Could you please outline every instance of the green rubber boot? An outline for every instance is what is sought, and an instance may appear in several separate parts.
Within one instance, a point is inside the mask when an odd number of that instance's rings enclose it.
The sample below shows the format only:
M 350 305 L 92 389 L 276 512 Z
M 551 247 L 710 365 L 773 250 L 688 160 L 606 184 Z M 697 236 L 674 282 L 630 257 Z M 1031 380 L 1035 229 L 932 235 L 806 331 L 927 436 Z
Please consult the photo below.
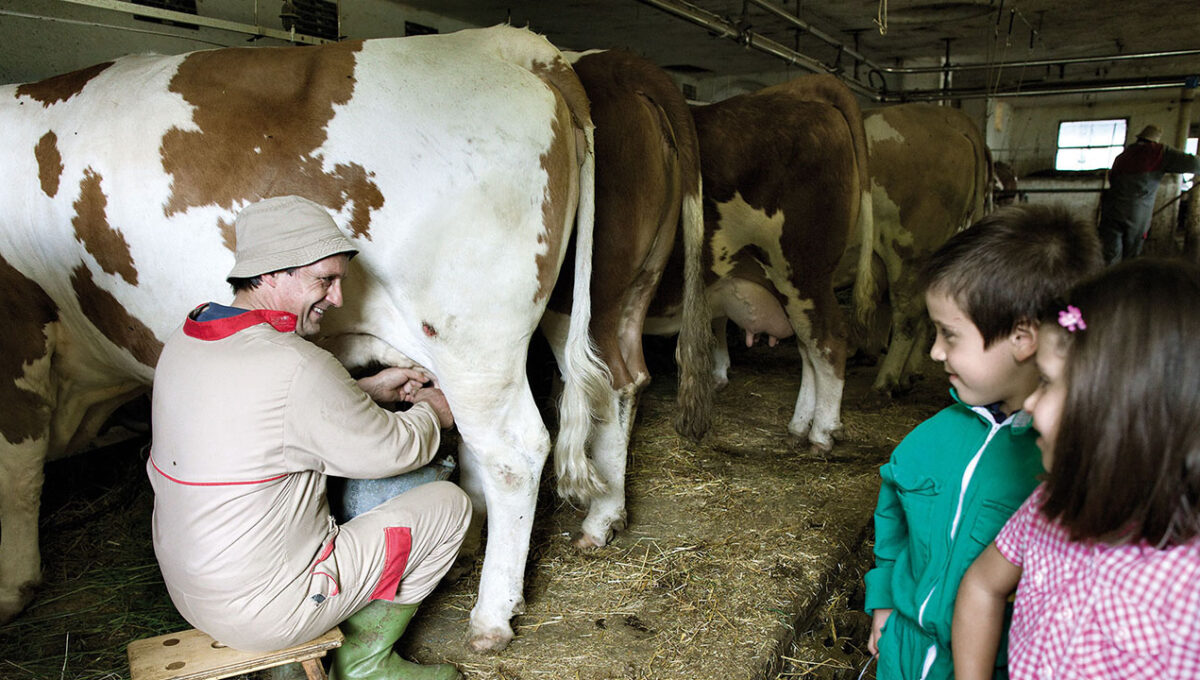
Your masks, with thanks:
M 418 608 L 417 604 L 404 605 L 382 600 L 375 600 L 338 625 L 346 638 L 341 647 L 335 650 L 329 675 L 330 680 L 458 680 L 462 677 L 452 664 L 423 665 L 405 660 L 393 651 L 393 645 L 400 639 Z

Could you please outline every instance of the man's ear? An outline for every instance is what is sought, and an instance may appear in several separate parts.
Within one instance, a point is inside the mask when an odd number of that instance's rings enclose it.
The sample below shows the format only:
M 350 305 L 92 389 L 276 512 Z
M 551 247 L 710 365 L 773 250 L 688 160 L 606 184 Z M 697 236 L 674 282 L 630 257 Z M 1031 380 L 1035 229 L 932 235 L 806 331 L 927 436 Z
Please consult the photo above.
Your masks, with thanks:
M 1039 323 L 1027 319 L 1019 322 L 1010 337 L 1014 359 L 1018 362 L 1025 362 L 1035 356 L 1038 344 Z
M 281 272 L 274 272 L 270 273 L 266 273 L 259 276 L 262 282 L 272 288 L 276 287 L 277 279 Z

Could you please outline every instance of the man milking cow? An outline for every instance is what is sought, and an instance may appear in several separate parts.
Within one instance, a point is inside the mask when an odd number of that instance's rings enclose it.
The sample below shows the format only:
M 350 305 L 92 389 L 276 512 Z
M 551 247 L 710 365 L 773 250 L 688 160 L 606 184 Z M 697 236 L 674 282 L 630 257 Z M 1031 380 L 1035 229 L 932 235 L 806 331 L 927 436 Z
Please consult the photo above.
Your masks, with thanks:
M 334 519 L 326 493 L 327 474 L 350 478 L 385 478 L 426 466 L 438 450 L 441 429 L 455 423 L 444 395 L 423 371 L 393 367 L 355 381 L 331 354 L 303 338 L 315 336 L 327 311 L 342 304 L 342 280 L 356 250 L 321 205 L 290 195 L 260 201 L 245 208 L 236 219 L 236 262 L 228 278 L 235 295 L 230 306 L 210 302 L 194 309 L 164 345 L 153 383 L 153 449 L 146 467 L 155 492 L 154 547 L 172 602 L 191 624 L 232 647 L 256 651 L 278 649 L 309 640 L 340 624 L 347 640 L 334 656 L 331 678 L 415 678 L 438 680 L 460 677 L 452 665 L 421 666 L 402 659 L 392 651 L 418 607 L 454 562 L 470 518 L 470 499 L 456 486 L 442 480 L 420 485 L 342 523 Z M 410 402 L 408 411 L 392 412 L 375 402 Z

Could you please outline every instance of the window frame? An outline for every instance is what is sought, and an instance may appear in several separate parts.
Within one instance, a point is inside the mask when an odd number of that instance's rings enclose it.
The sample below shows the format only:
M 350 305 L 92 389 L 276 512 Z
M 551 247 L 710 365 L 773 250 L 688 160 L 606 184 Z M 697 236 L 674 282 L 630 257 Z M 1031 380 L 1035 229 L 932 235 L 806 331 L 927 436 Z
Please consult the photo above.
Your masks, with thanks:
M 1129 117 L 1119 118 L 1075 119 L 1060 120 L 1057 127 L 1055 161 L 1054 166 L 1057 171 L 1077 171 L 1085 172 L 1100 169 L 1108 169 L 1117 155 L 1125 148 L 1125 142 L 1129 133 Z M 1106 123 L 1119 124 L 1114 126 L 1112 144 L 1101 144 L 1063 145 L 1063 137 L 1064 127 L 1073 124 L 1095 124 Z M 1081 162 L 1084 157 L 1079 151 L 1101 151 L 1092 155 L 1094 159 L 1090 164 L 1074 161 L 1066 161 L 1073 156 Z

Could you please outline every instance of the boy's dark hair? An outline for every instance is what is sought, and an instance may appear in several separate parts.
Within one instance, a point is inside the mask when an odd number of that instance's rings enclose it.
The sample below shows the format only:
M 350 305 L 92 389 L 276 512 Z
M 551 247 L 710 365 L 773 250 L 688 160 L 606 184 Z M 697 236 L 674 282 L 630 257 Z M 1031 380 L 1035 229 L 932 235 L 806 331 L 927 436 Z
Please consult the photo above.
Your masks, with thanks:
M 243 278 L 235 277 L 227 278 L 227 282 L 231 287 L 235 295 L 244 290 L 252 290 L 258 288 L 262 283 L 262 274 L 256 276 Z M 291 267 L 280 271 L 288 274 L 292 274 L 300 268 L 298 267 Z M 268 272 L 272 274 L 278 272 Z
M 1074 540 L 1095 540 L 1113 543 L 1142 539 L 1158 547 L 1181 544 L 1200 533 L 1200 366 L 1195 347 L 1200 334 L 1200 268 L 1182 261 L 1140 259 L 1125 262 L 1078 286 L 1069 293 L 1069 303 L 1078 308 L 1087 327 L 1068 334 L 1069 350 L 1064 368 L 1068 389 L 1058 428 L 1043 513 L 1065 526 Z
M 1022 205 L 998 209 L 950 239 L 934 253 L 922 273 L 923 289 L 945 293 L 953 299 L 980 331 L 985 347 L 1011 334 L 1022 321 L 1036 321 L 1040 314 L 1076 282 L 1099 270 L 1103 263 L 1100 245 L 1095 228 L 1075 218 L 1063 207 Z

